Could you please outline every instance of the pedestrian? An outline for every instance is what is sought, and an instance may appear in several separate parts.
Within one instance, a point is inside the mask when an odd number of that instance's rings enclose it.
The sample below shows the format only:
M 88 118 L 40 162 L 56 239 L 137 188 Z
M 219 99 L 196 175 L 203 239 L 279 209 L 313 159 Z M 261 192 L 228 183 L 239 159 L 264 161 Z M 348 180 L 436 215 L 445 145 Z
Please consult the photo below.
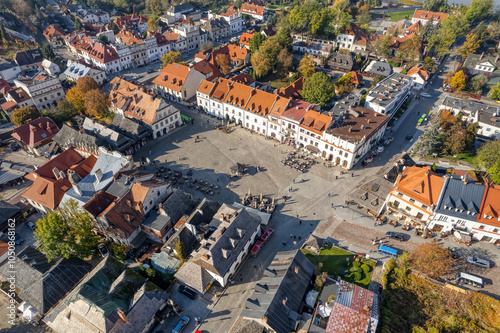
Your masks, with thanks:
M 290 234 L 290 238 L 293 238 L 293 234 Z
M 216 181 L 219 182 L 219 178 L 217 178 Z
M 150 156 L 152 153 L 150 149 L 149 154 Z
M 301 236 L 298 237 L 299 241 L 301 240 Z
M 331 196 L 331 194 L 329 192 L 328 195 L 329 199 Z
M 353 175 L 355 174 L 351 173 L 351 177 L 355 176 Z
M 292 191 L 292 187 L 290 187 L 289 190 L 290 193 Z
M 283 241 L 282 245 L 283 243 L 283 246 L 286 246 L 286 241 Z
M 334 204 L 332 202 L 331 204 L 331 208 L 334 208 Z
M 293 184 L 295 184 L 295 178 L 293 181 Z
M 343 205 L 340 206 L 343 208 L 345 208 L 345 206 Z
M 296 215 L 297 219 L 299 218 L 299 214 Z
M 231 147 L 229 147 L 229 151 L 231 151 Z
M 301 219 L 300 221 L 299 219 L 299 225 L 303 224 L 302 223 Z
M 338 180 L 338 176 L 336 174 L 336 180 Z
M 285 203 L 287 201 L 287 197 L 285 196 L 283 198 Z
M 180 161 L 180 156 L 178 156 L 178 161 Z

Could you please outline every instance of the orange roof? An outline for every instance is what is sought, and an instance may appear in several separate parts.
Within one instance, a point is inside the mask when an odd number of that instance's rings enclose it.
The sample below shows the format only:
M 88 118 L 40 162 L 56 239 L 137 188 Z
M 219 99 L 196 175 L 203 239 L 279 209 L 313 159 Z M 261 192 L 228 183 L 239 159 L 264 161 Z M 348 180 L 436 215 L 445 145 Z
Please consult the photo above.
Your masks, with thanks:
M 197 91 L 201 93 L 206 94 L 208 95 L 213 87 L 215 83 L 207 81 L 208 80 L 202 80 L 200 83 L 199 87 L 198 87 Z
M 220 14 L 220 16 L 230 16 L 234 14 L 237 14 L 238 13 L 238 9 L 233 5 L 231 5 L 226 11 L 226 12 Z
M 171 31 L 166 35 L 166 39 L 170 41 L 176 41 L 180 38 L 180 34 L 175 33 Z
M 491 225 L 496 227 L 500 227 L 500 187 L 491 187 L 487 186 L 484 197 L 482 206 L 478 215 L 477 222 L 480 223 Z M 485 216 L 487 216 L 492 217 L 490 219 Z
M 300 99 L 303 89 L 304 80 L 303 78 L 299 78 L 288 86 L 287 87 L 283 87 L 278 90 L 278 94 L 281 96 L 288 98 L 296 99 Z
M 240 39 L 239 44 L 248 45 L 251 38 L 253 37 L 254 33 L 248 33 L 244 32 L 240 37 Z
M 43 34 L 49 41 L 54 37 L 64 36 L 65 33 L 63 29 L 62 28 L 51 25 L 50 25 L 44 30 Z
M 400 192 L 430 207 L 436 204 L 444 182 L 444 178 L 440 177 L 430 170 L 430 167 L 420 167 L 414 166 L 412 167 L 407 167 L 399 177 L 391 190 Z
M 153 83 L 161 86 L 167 88 L 180 92 L 190 72 L 190 67 L 176 63 L 173 63 L 168 65 L 161 69 L 161 74 L 154 79 Z
M 226 94 L 224 100 L 225 103 L 229 103 L 241 108 L 244 108 L 248 101 L 251 96 L 251 92 L 253 91 L 253 88 L 237 82 L 233 82 L 229 80 L 225 79 L 219 79 L 219 84 L 216 89 L 213 93 L 214 97 L 221 89 L 227 89 L 226 87 L 230 88 L 229 89 Z
M 7 252 L 8 250 L 9 245 L 5 242 L 4 241 L 0 241 L 0 256 L 1 256 Z
M 245 60 L 247 56 L 248 56 L 250 52 L 247 48 L 238 46 L 233 44 L 230 44 L 226 46 L 228 46 L 229 56 L 231 60 L 232 61 L 236 62 L 239 60 Z
M 422 28 L 422 24 L 421 21 L 417 21 L 417 22 L 413 24 L 405 30 L 407 34 L 415 33 L 419 33 L 421 28 Z
M 362 76 L 358 73 L 356 71 L 352 71 L 348 73 L 351 74 L 351 83 L 358 85 L 362 83 Z
M 231 78 L 229 78 L 233 81 L 248 85 L 256 81 L 248 74 L 246 73 L 240 73 Z
M 215 85 L 211 93 L 210 98 L 213 98 L 220 101 L 224 99 L 231 86 L 231 82 L 226 79 L 220 78 L 213 84 Z
M 426 20 L 432 19 L 433 21 L 437 21 L 441 22 L 445 20 L 449 15 L 444 13 L 426 11 L 422 10 L 416 10 L 413 16 L 413 18 L 421 20 Z
M 245 110 L 257 114 L 261 116 L 267 116 L 271 110 L 272 107 L 275 101 L 279 96 L 254 88 L 250 91 L 250 95 L 246 104 Z M 239 84 L 238 82 L 234 84 Z
M 250 14 L 254 14 L 258 15 L 263 16 L 266 10 L 265 7 L 246 2 L 247 3 L 242 4 L 241 8 L 241 12 L 243 13 Z
M 421 65 L 417 65 L 409 70 L 407 73 L 407 75 L 411 76 L 415 74 L 416 75 L 420 76 L 425 82 L 429 76 L 429 74 L 427 70 Z
M 305 129 L 320 135 L 327 129 L 331 122 L 332 122 L 333 118 L 327 115 L 314 110 L 308 110 L 304 116 L 304 120 L 300 126 Z

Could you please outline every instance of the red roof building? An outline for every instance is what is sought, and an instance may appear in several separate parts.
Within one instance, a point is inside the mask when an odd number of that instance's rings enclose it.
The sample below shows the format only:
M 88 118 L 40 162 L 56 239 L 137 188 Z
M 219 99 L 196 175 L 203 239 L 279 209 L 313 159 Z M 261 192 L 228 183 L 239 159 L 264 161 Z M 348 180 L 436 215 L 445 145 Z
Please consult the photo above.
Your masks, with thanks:
M 52 138 L 58 133 L 59 129 L 58 127 L 52 119 L 45 117 L 41 117 L 34 120 L 28 120 L 25 124 L 14 129 L 12 135 L 24 148 L 29 154 L 33 154 L 37 156 L 43 156 L 48 149 L 48 145 L 52 142 Z

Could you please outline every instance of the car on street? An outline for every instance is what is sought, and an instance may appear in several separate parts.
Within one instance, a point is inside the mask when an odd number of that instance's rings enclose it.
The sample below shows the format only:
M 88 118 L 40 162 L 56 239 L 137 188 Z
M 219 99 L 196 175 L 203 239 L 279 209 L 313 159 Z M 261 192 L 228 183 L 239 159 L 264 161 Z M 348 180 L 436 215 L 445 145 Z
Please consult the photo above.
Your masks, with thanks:
M 423 92 L 420 94 L 422 97 L 429 98 L 432 96 L 430 94 Z
M 181 333 L 188 324 L 190 320 L 189 317 L 185 316 L 183 316 L 178 323 L 174 328 L 172 331 L 172 333 Z
M 107 248 L 104 243 L 100 243 L 98 246 L 99 253 L 104 257 L 108 256 L 109 254 L 109 252 Z
M 27 225 L 31 230 L 35 230 L 36 228 L 36 226 L 33 222 L 29 221 L 28 220 Z
M 147 73 L 153 73 L 155 70 L 151 68 L 147 70 Z
M 485 259 L 478 258 L 478 257 L 473 256 L 467 258 L 467 262 L 474 264 L 481 267 L 487 268 L 491 267 L 491 265 L 489 261 Z
M 194 290 L 190 288 L 183 285 L 180 285 L 179 288 L 179 292 L 184 295 L 188 297 L 189 298 L 194 300 L 196 298 L 197 294 Z
M 386 232 L 386 237 L 394 239 L 401 241 L 404 241 L 405 239 L 404 234 L 395 232 Z
M 408 134 L 406 137 L 406 140 L 410 140 L 414 137 L 413 136 L 412 134 Z
M 22 244 L 24 241 L 24 239 L 20 236 L 16 234 L 15 237 L 15 244 L 18 245 Z

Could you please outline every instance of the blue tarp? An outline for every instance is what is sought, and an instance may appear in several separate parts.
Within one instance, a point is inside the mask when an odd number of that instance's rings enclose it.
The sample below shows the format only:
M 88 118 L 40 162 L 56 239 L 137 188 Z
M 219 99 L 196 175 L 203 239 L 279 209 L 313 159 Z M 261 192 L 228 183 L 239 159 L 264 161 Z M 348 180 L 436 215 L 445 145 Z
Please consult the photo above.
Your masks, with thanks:
M 396 257 L 398 253 L 397 249 L 392 248 L 387 246 L 381 245 L 380 246 L 377 252 L 382 253 L 388 255 L 392 257 Z

